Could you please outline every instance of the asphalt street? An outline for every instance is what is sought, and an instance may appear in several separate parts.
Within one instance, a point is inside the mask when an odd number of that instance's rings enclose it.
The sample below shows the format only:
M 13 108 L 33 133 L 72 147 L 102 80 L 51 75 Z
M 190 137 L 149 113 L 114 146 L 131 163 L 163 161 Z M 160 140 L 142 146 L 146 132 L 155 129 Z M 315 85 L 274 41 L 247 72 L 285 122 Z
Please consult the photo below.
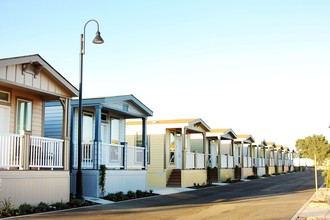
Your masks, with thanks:
M 315 192 L 315 186 L 314 173 L 311 169 L 305 172 L 298 172 L 248 181 L 240 182 L 222 186 L 216 186 L 185 192 L 168 195 L 157 196 L 121 202 L 105 205 L 100 205 L 72 210 L 29 216 L 25 216 L 24 219 L 142 219 L 208 219 L 290 219 L 304 204 Z M 319 187 L 323 182 L 323 178 L 319 171 Z

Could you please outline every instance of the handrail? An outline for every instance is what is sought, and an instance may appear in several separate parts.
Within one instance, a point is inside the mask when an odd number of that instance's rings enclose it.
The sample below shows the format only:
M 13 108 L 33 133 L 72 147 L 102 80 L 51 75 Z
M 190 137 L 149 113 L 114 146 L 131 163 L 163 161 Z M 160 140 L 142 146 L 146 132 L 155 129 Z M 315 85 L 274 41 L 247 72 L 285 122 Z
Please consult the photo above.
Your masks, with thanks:
M 166 165 L 165 171 L 166 170 L 169 168 L 169 167 L 174 158 L 175 155 L 172 155 L 170 159 Z

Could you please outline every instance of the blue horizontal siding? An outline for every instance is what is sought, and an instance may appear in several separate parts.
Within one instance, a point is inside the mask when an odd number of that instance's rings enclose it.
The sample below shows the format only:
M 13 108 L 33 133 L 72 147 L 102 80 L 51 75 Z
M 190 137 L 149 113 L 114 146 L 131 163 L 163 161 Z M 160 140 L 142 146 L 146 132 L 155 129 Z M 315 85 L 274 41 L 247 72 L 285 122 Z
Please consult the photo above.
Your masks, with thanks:
M 56 138 L 62 139 L 60 138 L 62 138 L 63 110 L 62 106 L 61 106 L 60 102 L 46 102 L 45 106 L 45 110 L 44 129 L 44 133 L 45 137 Z

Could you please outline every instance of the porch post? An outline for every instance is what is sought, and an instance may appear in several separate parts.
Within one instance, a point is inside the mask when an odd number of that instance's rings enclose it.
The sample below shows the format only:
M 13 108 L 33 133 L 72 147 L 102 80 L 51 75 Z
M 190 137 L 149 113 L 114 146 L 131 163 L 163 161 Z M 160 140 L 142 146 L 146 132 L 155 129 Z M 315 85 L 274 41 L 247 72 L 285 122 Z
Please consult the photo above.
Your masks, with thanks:
M 142 145 L 144 148 L 144 169 L 147 169 L 147 157 L 148 159 L 147 155 L 148 147 L 150 146 L 147 146 L 147 131 L 146 133 L 147 127 L 147 122 L 146 118 L 142 118 Z
M 98 170 L 100 165 L 101 165 L 102 148 L 101 146 L 102 142 L 101 137 L 101 112 L 102 107 L 100 105 L 96 105 L 98 106 L 95 106 L 95 133 L 94 146 L 94 150 L 93 155 L 94 153 L 93 169 Z
M 64 140 L 63 147 L 63 166 L 64 170 L 69 170 L 70 151 L 70 146 L 69 127 L 70 127 L 69 123 L 70 107 L 70 100 L 68 99 L 64 99 L 62 103 L 63 112 L 62 119 L 62 139 Z
M 75 122 L 74 118 L 75 114 L 74 107 L 71 107 L 70 124 L 71 124 L 70 129 L 70 138 L 71 136 L 70 143 L 70 148 L 69 146 L 70 151 L 70 155 L 69 166 L 70 172 L 72 172 L 75 162 L 78 162 L 76 161 L 75 160 L 75 151 L 76 145 L 74 144 L 75 142 L 75 134 L 74 130 L 75 126 Z
M 243 169 L 244 165 L 244 141 L 241 141 L 241 147 L 240 151 L 241 157 L 241 166 Z
M 183 130 L 182 143 L 182 170 L 185 170 L 186 168 L 186 152 L 185 154 L 186 148 L 186 137 L 187 139 L 186 134 L 187 130 L 185 126 Z
M 208 159 L 208 151 L 207 147 L 206 134 L 205 132 L 202 133 L 203 139 L 203 145 L 204 161 L 204 169 L 208 168 L 207 167 Z M 197 158 L 197 153 L 196 156 Z
M 218 151 L 217 155 L 218 161 L 217 166 L 218 178 L 218 182 L 222 181 L 221 180 L 221 135 L 219 136 L 218 145 Z

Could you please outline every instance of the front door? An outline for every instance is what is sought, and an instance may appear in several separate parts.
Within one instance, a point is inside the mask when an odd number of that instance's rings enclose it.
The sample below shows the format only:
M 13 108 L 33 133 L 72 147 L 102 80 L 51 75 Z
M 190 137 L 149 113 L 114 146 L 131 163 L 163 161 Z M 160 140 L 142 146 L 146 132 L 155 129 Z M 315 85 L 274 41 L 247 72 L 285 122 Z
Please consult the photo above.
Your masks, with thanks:
M 215 142 L 211 142 L 211 148 L 210 146 L 211 156 L 211 168 L 216 167 L 217 150 L 217 146 Z
M 10 112 L 10 108 L 11 107 L 7 106 L 0 105 L 0 133 L 9 133 L 9 126 Z
M 181 137 L 177 137 L 176 139 L 175 154 L 175 158 L 176 168 L 178 169 L 182 169 L 182 139 Z
M 102 143 L 109 144 L 110 142 L 110 138 L 109 125 L 106 123 L 102 123 L 101 126 L 101 137 Z

